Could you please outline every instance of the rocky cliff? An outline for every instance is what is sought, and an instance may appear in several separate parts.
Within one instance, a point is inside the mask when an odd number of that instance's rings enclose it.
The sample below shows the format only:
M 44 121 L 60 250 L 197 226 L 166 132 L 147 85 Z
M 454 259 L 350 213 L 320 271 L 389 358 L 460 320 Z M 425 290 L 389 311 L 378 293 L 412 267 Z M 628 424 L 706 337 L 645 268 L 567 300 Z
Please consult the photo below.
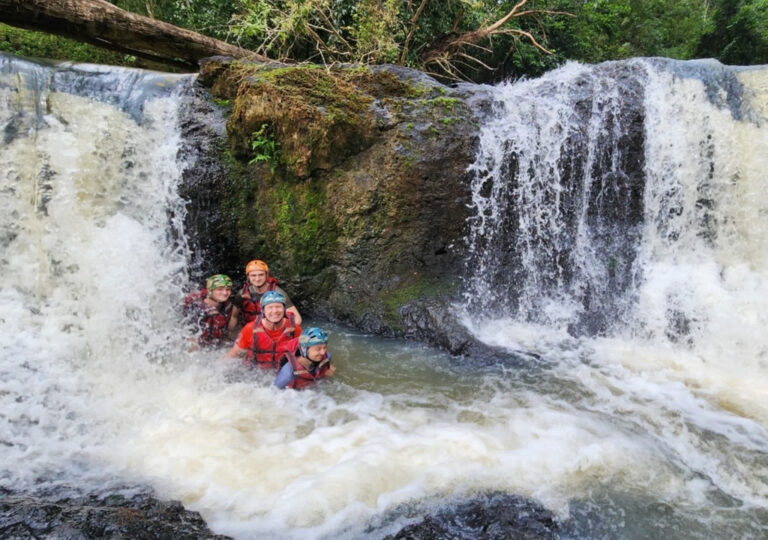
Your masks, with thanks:
M 199 235 L 222 239 L 208 244 L 232 248 L 206 254 L 211 267 L 229 271 L 239 279 L 246 260 L 263 258 L 303 312 L 348 323 L 361 329 L 387 335 L 404 335 L 423 322 L 411 308 L 415 299 L 447 298 L 459 290 L 469 198 L 467 167 L 472 160 L 478 122 L 468 102 L 478 100 L 477 87 L 447 87 L 419 72 L 393 67 L 263 65 L 214 57 L 202 67 L 200 79 L 227 113 L 227 142 L 220 152 L 225 172 L 218 181 L 187 182 L 184 193 L 191 201 L 190 228 Z M 203 200 L 208 212 L 199 212 Z

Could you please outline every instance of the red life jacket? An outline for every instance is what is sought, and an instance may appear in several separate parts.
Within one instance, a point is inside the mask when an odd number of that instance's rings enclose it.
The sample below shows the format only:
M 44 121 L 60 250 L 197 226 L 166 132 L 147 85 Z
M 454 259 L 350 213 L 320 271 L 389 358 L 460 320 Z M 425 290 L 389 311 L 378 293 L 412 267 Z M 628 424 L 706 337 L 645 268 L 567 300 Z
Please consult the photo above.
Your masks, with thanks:
M 284 353 L 288 352 L 292 353 L 298 348 L 298 339 L 295 335 L 296 331 L 296 327 L 294 314 L 290 312 L 286 312 L 284 319 L 285 323 L 282 334 L 277 340 L 273 340 L 261 324 L 262 319 L 262 315 L 258 315 L 255 321 L 253 329 L 253 347 L 248 353 L 248 360 L 254 364 L 263 367 L 271 367 L 276 368 L 278 365 L 278 360 Z
M 202 291 L 188 295 L 185 299 L 185 311 L 193 310 L 197 320 L 197 325 L 200 329 L 201 333 L 199 337 L 199 342 L 201 346 L 207 346 L 220 345 L 229 339 L 228 332 L 228 326 L 233 308 L 232 302 L 228 299 L 225 303 L 214 306 L 208 305 L 205 301 L 209 292 L 205 288 Z
M 246 281 L 241 292 L 242 304 L 241 309 L 244 321 L 247 323 L 253 321 L 261 313 L 260 298 L 254 300 L 251 294 L 248 280 L 246 278 Z M 270 275 L 267 279 L 268 291 L 275 290 L 278 284 L 278 280 Z M 260 295 L 264 293 L 256 293 Z
M 288 353 L 284 354 L 280 362 L 280 368 L 287 362 L 289 362 L 293 371 L 293 379 L 286 387 L 299 390 L 309 385 L 322 378 L 326 377 L 331 365 L 331 359 L 329 354 L 325 355 L 313 372 L 308 371 L 298 360 L 294 353 Z

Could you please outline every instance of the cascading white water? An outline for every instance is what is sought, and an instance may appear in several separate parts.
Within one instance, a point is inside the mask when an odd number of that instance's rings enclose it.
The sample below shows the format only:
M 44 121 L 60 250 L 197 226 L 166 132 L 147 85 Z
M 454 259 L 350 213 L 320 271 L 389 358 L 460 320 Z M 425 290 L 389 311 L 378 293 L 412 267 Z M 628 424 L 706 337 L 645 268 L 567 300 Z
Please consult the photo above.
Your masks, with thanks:
M 100 399 L 120 391 L 120 379 L 135 370 L 135 363 L 146 362 L 146 353 L 167 345 L 173 314 L 168 311 L 169 299 L 178 297 L 186 274 L 186 247 L 182 244 L 168 244 L 169 227 L 181 227 L 179 222 L 169 224 L 168 209 L 175 207 L 180 218 L 184 207 L 175 192 L 181 169 L 175 158 L 180 143 L 176 127 L 176 100 L 162 87 L 175 85 L 180 78 L 84 66 L 51 68 L 3 57 L 0 84 L 0 121 L 4 126 L 4 139 L 0 151 L 0 217 L 2 229 L 1 290 L 3 368 L 2 391 L 5 455 L 2 478 L 12 488 L 31 489 L 61 482 L 72 484 L 72 471 L 103 483 L 106 474 L 87 465 L 107 442 L 114 402 Z M 107 429 L 98 435 L 98 425 Z M 153 93 L 166 94 L 152 99 Z
M 539 339 L 526 345 L 553 360 L 550 367 L 476 369 L 427 348 L 355 335 L 331 326 L 331 350 L 340 369 L 335 381 L 300 393 L 270 388 L 270 375 L 225 362 L 217 352 L 188 353 L 177 309 L 186 283 L 187 250 L 179 221 L 185 210 L 175 188 L 187 164 L 180 160 L 179 107 L 190 78 L 94 67 L 47 67 L 5 58 L 0 71 L 0 208 L 1 231 L 0 334 L 0 488 L 56 495 L 150 485 L 161 497 L 176 498 L 201 513 L 216 532 L 247 538 L 381 538 L 440 501 L 489 489 L 533 497 L 558 514 L 569 537 L 756 537 L 765 533 L 768 435 L 756 416 L 732 414 L 715 403 L 718 389 L 688 386 L 682 361 L 695 353 L 652 341 L 653 328 L 641 325 L 644 335 L 578 340 L 558 334 L 559 308 L 549 309 L 554 319 L 488 322 L 486 339 L 512 345 L 508 335 L 494 328 L 513 328 L 523 340 L 537 327 Z M 599 289 L 601 271 L 588 267 L 591 230 L 560 234 L 564 245 L 581 245 L 579 272 L 548 269 L 539 283 L 553 307 L 579 279 L 591 280 L 590 291 Z M 625 252 L 606 227 L 597 237 L 630 267 L 655 258 L 641 249 Z M 615 301 L 608 292 L 594 295 L 596 305 L 617 308 L 653 295 L 640 289 Z M 639 238 L 647 224 L 630 220 L 621 226 Z M 539 194 L 531 186 L 526 195 L 531 201 L 560 197 L 556 191 Z M 592 159 L 602 168 L 611 163 L 611 152 L 597 152 Z M 644 354 L 655 370 L 649 374 L 636 365 Z M 529 229 L 552 227 L 544 221 L 523 224 Z M 555 121 L 541 124 L 541 131 L 558 131 Z M 546 108 L 528 120 L 531 126 L 545 117 Z M 561 73 L 588 72 L 589 68 L 570 66 Z M 615 271 L 611 287 L 626 285 Z M 570 212 L 574 223 L 586 212 Z
M 586 407 L 637 423 L 664 441 L 674 462 L 704 473 L 708 481 L 737 499 L 764 509 L 768 500 L 768 407 L 768 266 L 768 208 L 763 196 L 768 159 L 765 69 L 726 68 L 713 61 L 687 62 L 635 60 L 594 66 L 570 64 L 537 80 L 501 86 L 496 91 L 495 113 L 484 128 L 474 171 L 473 195 L 476 214 L 471 223 L 467 325 L 485 342 L 512 349 L 534 350 L 556 364 L 554 371 L 595 393 Z M 481 321 L 475 311 L 480 298 L 497 315 Z M 726 452 L 705 450 L 718 439 L 736 444 Z

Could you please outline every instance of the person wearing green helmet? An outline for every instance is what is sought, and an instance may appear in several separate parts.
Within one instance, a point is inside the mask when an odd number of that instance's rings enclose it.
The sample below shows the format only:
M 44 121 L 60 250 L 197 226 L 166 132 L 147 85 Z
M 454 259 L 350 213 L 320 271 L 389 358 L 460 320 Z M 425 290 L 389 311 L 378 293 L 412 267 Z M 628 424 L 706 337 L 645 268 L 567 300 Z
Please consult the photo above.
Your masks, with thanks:
M 328 339 L 327 333 L 319 327 L 312 327 L 302 334 L 298 340 L 298 350 L 294 353 L 285 353 L 280 361 L 281 366 L 273 385 L 281 389 L 287 388 L 300 389 L 305 387 L 322 378 L 334 375 L 336 368 L 331 362 L 331 356 L 327 349 Z
M 231 298 L 233 282 L 227 275 L 217 274 L 207 278 L 205 289 L 189 295 L 185 298 L 185 314 L 200 331 L 197 342 L 200 347 L 209 347 L 225 345 L 232 341 L 235 337 L 238 320 L 238 308 L 232 303 Z

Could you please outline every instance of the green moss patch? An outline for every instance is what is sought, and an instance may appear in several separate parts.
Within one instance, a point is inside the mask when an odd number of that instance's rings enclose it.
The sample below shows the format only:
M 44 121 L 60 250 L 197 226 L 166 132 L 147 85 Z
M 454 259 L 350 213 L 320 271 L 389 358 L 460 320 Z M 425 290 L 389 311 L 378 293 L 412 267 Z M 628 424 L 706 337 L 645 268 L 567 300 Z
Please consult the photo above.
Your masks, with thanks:
M 374 98 L 350 81 L 359 80 L 363 75 L 355 73 L 346 76 L 315 66 L 278 67 L 241 64 L 230 68 L 236 74 L 233 80 L 240 81 L 228 127 L 234 151 L 242 158 L 253 159 L 258 155 L 258 144 L 254 152 L 254 133 L 270 132 L 280 150 L 275 163 L 269 164 L 273 172 L 280 166 L 283 176 L 304 179 L 317 169 L 328 169 L 370 145 L 377 132 L 370 106 Z
M 387 311 L 385 317 L 388 323 L 395 329 L 401 329 L 401 319 L 399 313 L 399 309 L 403 306 L 416 300 L 437 296 L 455 294 L 458 285 L 454 283 L 447 283 L 442 280 L 434 280 L 420 274 L 415 274 L 407 280 L 403 282 L 395 288 L 384 291 L 380 294 L 380 298 Z

